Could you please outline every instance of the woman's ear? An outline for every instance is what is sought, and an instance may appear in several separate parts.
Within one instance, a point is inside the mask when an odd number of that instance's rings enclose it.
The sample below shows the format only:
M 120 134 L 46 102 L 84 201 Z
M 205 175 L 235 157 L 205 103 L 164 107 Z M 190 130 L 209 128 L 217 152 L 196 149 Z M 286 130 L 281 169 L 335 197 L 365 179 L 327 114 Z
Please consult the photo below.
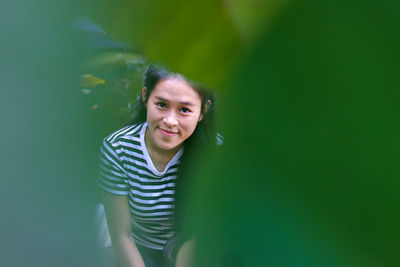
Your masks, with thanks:
M 146 92 L 147 91 L 146 87 L 143 87 L 142 90 L 141 94 L 142 93 L 141 97 L 142 95 L 142 100 L 144 104 L 146 107 L 147 109 L 147 105 Z
M 200 115 L 199 120 L 200 121 L 202 120 L 204 116 L 208 111 L 211 105 L 211 100 L 208 99 L 204 106 L 204 108 Z

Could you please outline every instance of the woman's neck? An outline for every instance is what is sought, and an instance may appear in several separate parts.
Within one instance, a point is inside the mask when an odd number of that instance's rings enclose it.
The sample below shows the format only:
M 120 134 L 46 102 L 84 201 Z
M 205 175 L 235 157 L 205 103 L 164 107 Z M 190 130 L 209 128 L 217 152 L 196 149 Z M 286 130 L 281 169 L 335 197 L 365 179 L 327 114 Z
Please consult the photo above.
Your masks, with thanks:
M 171 150 L 164 150 L 157 147 L 152 140 L 148 131 L 148 129 L 146 129 L 145 134 L 145 144 L 150 157 L 156 169 L 160 172 L 164 171 L 167 165 L 178 151 L 179 151 L 182 146 L 179 146 Z

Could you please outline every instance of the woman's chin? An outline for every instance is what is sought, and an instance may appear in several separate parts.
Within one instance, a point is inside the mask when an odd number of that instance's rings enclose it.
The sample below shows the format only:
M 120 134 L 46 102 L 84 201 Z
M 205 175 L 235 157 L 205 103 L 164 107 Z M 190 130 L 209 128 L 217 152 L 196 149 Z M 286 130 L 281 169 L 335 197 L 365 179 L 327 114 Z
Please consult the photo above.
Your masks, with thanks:
M 174 143 L 176 142 L 170 142 L 160 141 L 156 143 L 156 144 L 158 148 L 159 149 L 163 151 L 169 151 L 178 150 L 180 148 L 180 144 Z

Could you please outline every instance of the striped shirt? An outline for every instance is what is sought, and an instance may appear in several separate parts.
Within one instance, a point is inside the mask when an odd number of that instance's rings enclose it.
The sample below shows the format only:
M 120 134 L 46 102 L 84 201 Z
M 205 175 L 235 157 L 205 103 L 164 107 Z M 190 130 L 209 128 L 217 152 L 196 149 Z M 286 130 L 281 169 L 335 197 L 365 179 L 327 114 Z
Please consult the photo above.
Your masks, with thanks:
M 159 172 L 155 167 L 150 157 L 146 147 L 144 137 L 147 126 L 147 122 L 128 126 L 113 133 L 104 139 L 100 154 L 100 163 L 98 184 L 101 189 L 111 194 L 128 196 L 131 221 L 131 226 L 133 238 L 136 243 L 149 248 L 161 250 L 166 242 L 171 238 L 174 232 L 174 216 L 175 182 L 177 178 L 177 172 L 180 158 L 183 153 L 183 148 L 179 151 L 176 154 L 167 165 L 163 172 Z

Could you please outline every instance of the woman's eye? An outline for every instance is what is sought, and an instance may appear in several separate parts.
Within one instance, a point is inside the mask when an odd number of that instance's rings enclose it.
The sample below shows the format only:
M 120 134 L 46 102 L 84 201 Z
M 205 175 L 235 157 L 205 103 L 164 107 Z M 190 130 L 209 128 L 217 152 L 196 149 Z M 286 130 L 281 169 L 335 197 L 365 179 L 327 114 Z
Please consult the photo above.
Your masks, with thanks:
M 184 107 L 179 110 L 183 113 L 188 113 L 192 111 L 187 108 Z
M 157 105 L 157 106 L 161 108 L 166 108 L 166 104 L 162 102 L 159 102 L 155 104 Z

